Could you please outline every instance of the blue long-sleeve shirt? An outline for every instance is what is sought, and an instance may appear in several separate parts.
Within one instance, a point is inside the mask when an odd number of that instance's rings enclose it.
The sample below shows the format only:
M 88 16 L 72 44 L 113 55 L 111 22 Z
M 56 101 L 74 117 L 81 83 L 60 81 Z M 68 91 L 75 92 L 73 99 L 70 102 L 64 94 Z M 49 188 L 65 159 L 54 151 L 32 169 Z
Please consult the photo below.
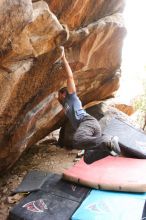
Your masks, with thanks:
M 77 93 L 71 93 L 73 94 L 68 94 L 63 104 L 63 107 L 65 111 L 65 113 L 70 121 L 74 129 L 76 130 L 79 124 L 84 117 L 85 116 L 89 114 L 83 109 L 82 104 L 79 98 L 76 94 Z

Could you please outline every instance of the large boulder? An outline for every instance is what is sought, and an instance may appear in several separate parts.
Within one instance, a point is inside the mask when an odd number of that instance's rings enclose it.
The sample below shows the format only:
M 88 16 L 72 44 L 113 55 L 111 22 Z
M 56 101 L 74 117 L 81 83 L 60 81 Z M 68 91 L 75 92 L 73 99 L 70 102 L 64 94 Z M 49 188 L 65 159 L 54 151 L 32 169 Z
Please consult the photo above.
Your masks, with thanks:
M 107 2 L 106 0 L 96 0 L 92 1 L 84 0 L 62 0 L 35 1 L 13 0 L 8 0 L 0 2 L 0 52 L 0 149 L 0 171 L 10 168 L 20 156 L 25 149 L 44 137 L 52 131 L 60 127 L 65 118 L 61 107 L 56 98 L 57 92 L 59 88 L 65 85 L 66 81 L 64 74 L 65 69 L 63 65 L 55 62 L 59 56 L 57 46 L 64 45 L 67 58 L 73 71 L 78 94 L 84 105 L 92 101 L 106 99 L 113 96 L 119 87 L 121 56 L 123 40 L 126 32 L 121 13 L 125 4 L 123 0 L 111 0 Z

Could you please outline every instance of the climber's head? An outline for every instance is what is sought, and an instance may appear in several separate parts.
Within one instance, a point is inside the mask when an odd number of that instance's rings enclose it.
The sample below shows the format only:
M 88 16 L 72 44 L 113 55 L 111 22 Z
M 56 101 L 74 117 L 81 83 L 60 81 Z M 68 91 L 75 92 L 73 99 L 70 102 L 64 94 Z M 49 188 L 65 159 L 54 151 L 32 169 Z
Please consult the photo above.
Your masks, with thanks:
M 68 94 L 68 92 L 67 87 L 65 87 L 61 88 L 58 92 L 58 101 L 61 102 L 59 103 L 63 105 L 64 102 L 66 97 Z

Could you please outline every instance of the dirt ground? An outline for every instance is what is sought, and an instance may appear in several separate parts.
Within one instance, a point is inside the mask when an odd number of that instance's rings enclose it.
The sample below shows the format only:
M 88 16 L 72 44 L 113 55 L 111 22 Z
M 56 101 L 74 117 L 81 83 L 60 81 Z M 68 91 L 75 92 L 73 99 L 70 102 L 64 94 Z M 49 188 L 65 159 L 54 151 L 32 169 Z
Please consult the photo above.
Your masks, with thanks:
M 19 185 L 27 173 L 32 170 L 39 170 L 57 173 L 59 174 L 63 173 L 64 170 L 70 167 L 74 164 L 75 164 L 74 159 L 76 158 L 78 151 L 76 150 L 68 150 L 57 146 L 55 142 L 56 142 L 57 138 L 55 137 L 50 136 L 50 137 L 45 140 L 45 141 L 38 143 L 30 148 L 27 152 L 25 152 L 13 168 L 2 177 L 0 177 L 0 220 L 6 220 L 10 209 L 17 203 L 19 202 L 22 197 L 22 194 L 16 194 L 15 196 L 11 196 L 11 192 Z

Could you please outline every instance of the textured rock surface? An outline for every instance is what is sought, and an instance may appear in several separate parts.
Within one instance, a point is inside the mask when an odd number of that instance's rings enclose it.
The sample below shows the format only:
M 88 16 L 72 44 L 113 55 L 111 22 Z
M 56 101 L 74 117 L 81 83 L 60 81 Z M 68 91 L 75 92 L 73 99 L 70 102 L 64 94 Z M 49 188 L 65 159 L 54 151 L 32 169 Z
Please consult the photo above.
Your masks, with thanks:
M 65 85 L 64 68 L 61 64 L 53 64 L 58 57 L 57 46 L 64 45 L 67 58 L 73 70 L 78 93 L 84 105 L 95 100 L 101 100 L 113 96 L 119 85 L 122 44 L 126 33 L 121 14 L 124 4 L 123 0 L 95 0 L 91 1 L 87 0 L 62 0 L 33 1 L 13 0 L 0 1 L 0 52 L 0 149 L 0 170 L 11 167 L 26 148 L 42 138 L 54 129 L 59 128 L 64 119 L 64 116 L 56 97 L 57 92 L 59 88 Z M 69 29 L 69 35 L 67 32 L 63 24 L 67 25 Z

